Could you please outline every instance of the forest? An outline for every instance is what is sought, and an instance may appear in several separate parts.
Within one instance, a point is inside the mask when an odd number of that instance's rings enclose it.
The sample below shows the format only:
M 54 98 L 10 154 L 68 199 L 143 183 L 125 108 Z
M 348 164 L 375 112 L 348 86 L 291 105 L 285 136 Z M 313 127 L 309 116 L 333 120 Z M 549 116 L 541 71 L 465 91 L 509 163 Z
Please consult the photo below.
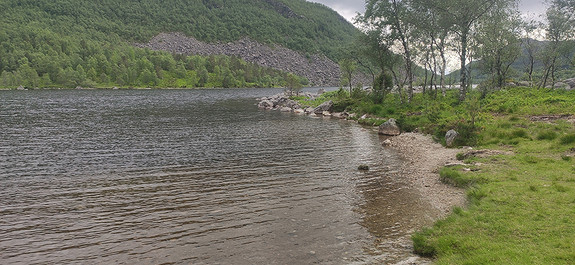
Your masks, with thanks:
M 7 0 L 0 3 L 2 31 L 0 31 L 0 87 L 104 87 L 118 86 L 123 87 L 254 87 L 284 86 L 287 73 L 266 69 L 236 59 L 217 56 L 208 58 L 179 56 L 158 52 L 149 52 L 132 47 L 132 43 L 145 42 L 161 32 L 180 32 L 205 42 L 230 42 L 246 36 L 261 43 L 276 44 L 304 53 L 323 54 L 336 61 L 342 56 L 341 47 L 353 41 L 360 32 L 335 12 L 322 5 L 299 0 L 280 1 L 276 0 L 223 1 L 219 0 L 179 0 L 159 1 L 155 0 L 125 1 L 20 0 Z

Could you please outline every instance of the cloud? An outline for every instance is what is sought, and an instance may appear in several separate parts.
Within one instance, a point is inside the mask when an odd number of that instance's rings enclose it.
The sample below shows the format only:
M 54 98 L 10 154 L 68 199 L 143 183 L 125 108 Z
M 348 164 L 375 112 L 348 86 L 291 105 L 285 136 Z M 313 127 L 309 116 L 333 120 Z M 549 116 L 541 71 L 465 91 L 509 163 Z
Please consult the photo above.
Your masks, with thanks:
M 333 9 L 349 21 L 352 22 L 357 13 L 365 13 L 365 0 L 309 0 L 313 2 L 321 3 Z M 543 0 L 519 0 L 519 9 L 523 14 L 531 13 L 537 16 L 545 13 L 546 7 Z
M 313 2 L 321 3 L 333 9 L 349 21 L 352 22 L 357 13 L 363 13 L 365 10 L 365 0 L 309 0 Z

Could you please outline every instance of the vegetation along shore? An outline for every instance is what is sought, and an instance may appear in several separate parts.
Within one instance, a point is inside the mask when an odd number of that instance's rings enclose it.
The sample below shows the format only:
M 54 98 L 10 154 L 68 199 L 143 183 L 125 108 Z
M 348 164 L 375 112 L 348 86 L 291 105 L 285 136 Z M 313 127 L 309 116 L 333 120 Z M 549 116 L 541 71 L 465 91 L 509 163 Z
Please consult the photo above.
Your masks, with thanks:
M 406 165 L 414 184 L 439 211 L 436 217 L 443 218 L 432 226 L 416 232 L 412 237 L 415 252 L 423 256 L 434 258 L 437 264 L 565 264 L 575 262 L 575 224 L 571 221 L 575 216 L 575 120 L 575 91 L 520 87 L 497 90 L 482 98 L 480 91 L 472 91 L 466 101 L 460 104 L 457 90 L 447 91 L 447 96 L 434 98 L 428 94 L 419 93 L 414 95 L 413 104 L 401 104 L 397 94 L 389 94 L 379 103 L 373 103 L 373 94 L 357 89 L 351 94 L 343 89 L 318 96 L 310 95 L 279 99 L 275 109 L 354 120 L 367 126 L 379 126 L 389 119 L 395 118 L 402 134 L 383 143 L 403 152 L 413 166 Z M 430 138 L 446 146 L 445 134 L 453 128 L 459 133 L 451 149 L 433 147 Z M 465 190 L 441 187 L 439 181 Z M 266 103 L 260 103 L 260 108 L 266 108 Z M 262 102 L 275 100 L 265 97 Z

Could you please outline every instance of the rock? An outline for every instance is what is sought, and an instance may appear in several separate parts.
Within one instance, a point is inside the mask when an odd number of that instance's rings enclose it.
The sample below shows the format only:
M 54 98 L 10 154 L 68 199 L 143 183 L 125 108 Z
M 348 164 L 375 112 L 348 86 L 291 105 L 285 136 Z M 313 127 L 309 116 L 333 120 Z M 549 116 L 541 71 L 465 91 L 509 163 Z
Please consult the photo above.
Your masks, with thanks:
M 320 88 L 317 93 L 319 95 L 321 95 L 325 93 L 326 92 L 325 89 L 321 88 Z
M 445 138 L 446 140 L 446 145 L 449 147 L 453 146 L 453 145 L 455 141 L 459 135 L 455 130 L 449 130 L 446 134 Z
M 263 109 L 268 109 L 268 110 L 273 108 L 274 107 L 274 103 L 272 101 L 268 100 L 264 100 L 260 102 L 259 101 L 258 108 Z
M 331 112 L 327 111 L 323 111 L 322 115 L 325 116 L 331 116 Z
M 358 170 L 366 171 L 369 170 L 369 166 L 364 164 L 358 166 Z
M 568 84 L 571 87 L 569 88 L 570 90 L 575 89 L 575 78 L 570 78 L 572 79 L 568 79 L 564 80 L 564 83 Z
M 308 107 L 310 108 L 307 108 L 303 111 L 307 114 L 311 114 L 314 113 L 314 108 Z
M 322 115 L 324 111 L 326 111 L 331 112 L 333 108 L 333 101 L 330 100 L 330 101 L 325 102 L 320 105 L 313 110 L 313 114 L 314 113 L 317 115 Z
M 528 81 L 520 81 L 516 83 L 518 84 L 517 85 L 524 87 L 530 87 L 531 85 L 532 84 Z
M 349 115 L 345 112 L 341 113 L 337 112 L 339 113 L 332 113 L 332 116 L 336 118 L 342 119 L 346 119 Z
M 304 114 L 305 112 L 303 109 L 299 108 L 295 109 L 292 111 L 297 114 Z
M 308 55 L 283 47 L 278 44 L 272 46 L 268 44 L 258 42 L 245 37 L 234 42 L 222 43 L 212 43 L 202 42 L 194 38 L 185 36 L 183 33 L 161 33 L 153 38 L 146 44 L 133 44 L 141 48 L 148 48 L 154 50 L 161 50 L 179 54 L 208 56 L 211 55 L 220 55 L 235 56 L 252 63 L 262 66 L 276 69 L 287 72 L 292 72 L 299 76 L 306 77 L 309 81 L 311 86 L 338 86 L 340 83 L 340 72 L 339 65 L 335 62 L 323 55 L 313 54 Z M 361 74 L 357 74 L 354 78 L 354 83 L 367 83 L 371 80 L 367 75 Z M 279 3 L 279 1 L 265 0 L 268 2 Z M 285 14 L 283 11 L 279 14 Z
M 290 108 L 295 109 L 300 108 L 299 104 L 297 104 L 299 103 L 293 100 L 288 100 L 285 102 L 285 106 Z
M 289 107 L 281 107 L 280 110 L 282 112 L 290 112 L 293 110 Z
M 17 87 L 17 90 L 26 90 L 26 88 L 25 88 L 21 85 Z
M 392 143 L 390 139 L 387 139 L 383 141 L 382 145 L 385 146 L 391 146 Z
M 392 118 L 387 121 L 379 126 L 378 132 L 380 135 L 397 136 L 401 133 L 399 128 L 396 124 L 396 120 Z
M 79 90 L 85 89 L 83 88 L 84 87 L 78 86 L 74 89 Z
M 554 84 L 554 88 L 557 89 L 571 89 L 570 85 L 562 82 L 558 82 Z
M 113 90 L 118 90 L 119 88 L 114 86 L 112 89 Z
M 516 87 L 517 85 L 513 82 L 509 82 L 504 85 L 507 87 Z

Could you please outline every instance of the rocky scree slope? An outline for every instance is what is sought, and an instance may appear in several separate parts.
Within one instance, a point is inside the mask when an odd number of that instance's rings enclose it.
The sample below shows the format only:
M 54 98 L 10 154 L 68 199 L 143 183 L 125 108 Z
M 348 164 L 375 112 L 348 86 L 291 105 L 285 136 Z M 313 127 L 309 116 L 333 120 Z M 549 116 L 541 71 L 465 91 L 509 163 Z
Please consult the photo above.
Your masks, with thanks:
M 142 48 L 148 48 L 152 50 L 161 50 L 179 54 L 208 56 L 211 55 L 219 55 L 236 56 L 248 62 L 254 63 L 259 65 L 293 73 L 308 79 L 311 86 L 340 86 L 340 72 L 339 65 L 323 55 L 305 55 L 301 53 L 278 45 L 272 46 L 259 43 L 248 38 L 243 38 L 235 42 L 223 43 L 206 43 L 180 33 L 161 33 L 145 44 L 135 44 L 135 46 Z M 369 82 L 365 76 L 357 75 L 355 83 L 360 82 L 367 85 Z

